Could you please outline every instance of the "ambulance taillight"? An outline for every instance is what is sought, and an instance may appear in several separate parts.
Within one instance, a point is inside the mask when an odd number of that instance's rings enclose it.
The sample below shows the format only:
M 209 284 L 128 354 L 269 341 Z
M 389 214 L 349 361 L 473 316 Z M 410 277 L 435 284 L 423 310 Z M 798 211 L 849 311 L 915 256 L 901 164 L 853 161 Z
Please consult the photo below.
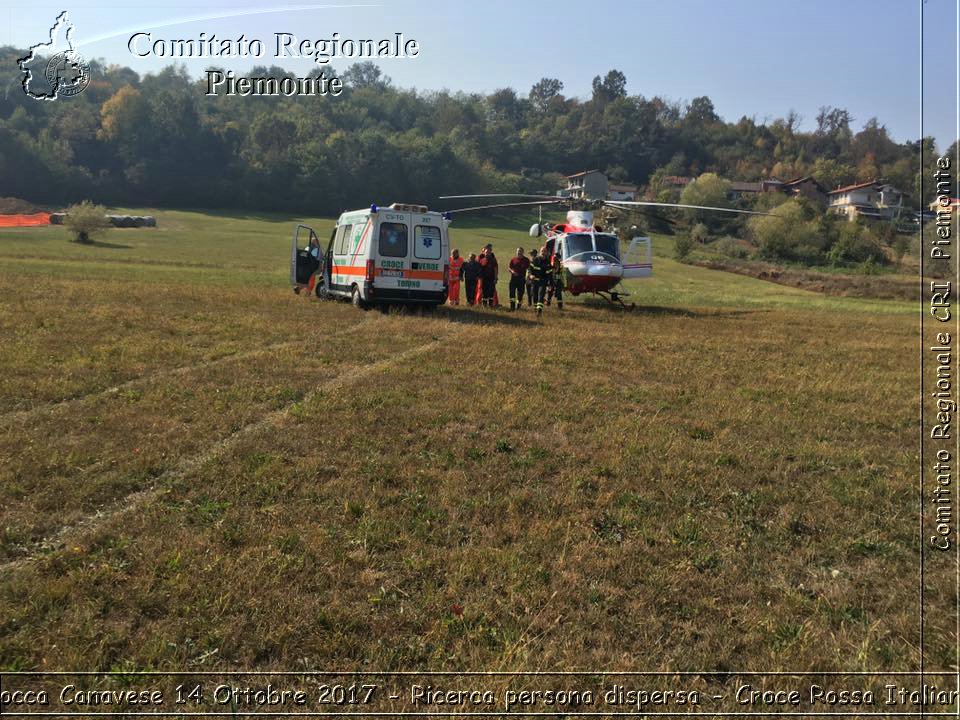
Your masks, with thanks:
M 451 281 L 450 274 L 450 267 L 449 263 L 445 263 L 443 273 L 443 286 L 448 287 Z
M 374 281 L 375 271 L 375 263 L 373 259 L 366 260 L 365 277 L 366 282 L 372 283 Z

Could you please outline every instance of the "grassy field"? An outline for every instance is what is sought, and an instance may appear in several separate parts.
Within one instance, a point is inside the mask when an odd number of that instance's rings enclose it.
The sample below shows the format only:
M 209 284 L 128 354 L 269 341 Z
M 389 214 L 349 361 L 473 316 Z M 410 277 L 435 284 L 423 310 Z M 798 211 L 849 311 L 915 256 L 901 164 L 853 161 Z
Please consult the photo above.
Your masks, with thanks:
M 914 668 L 919 661 L 916 610 L 916 330 L 916 305 L 825 296 L 671 261 L 669 239 L 657 238 L 654 278 L 631 287 L 638 309 L 630 314 L 578 300 L 536 322 L 531 314 L 452 308 L 431 315 L 363 313 L 345 304 L 294 296 L 286 283 L 292 217 L 151 211 L 159 217 L 155 230 L 115 230 L 95 247 L 72 245 L 59 227 L 0 231 L 0 597 L 0 666 L 7 669 L 109 669 L 342 667 L 479 669 L 764 670 Z M 491 240 L 502 259 L 531 240 L 524 231 L 474 220 L 453 225 L 453 244 L 468 252 Z M 929 621 L 928 664 L 945 667 L 954 655 L 948 619 Z M 333 221 L 312 220 L 323 237 Z

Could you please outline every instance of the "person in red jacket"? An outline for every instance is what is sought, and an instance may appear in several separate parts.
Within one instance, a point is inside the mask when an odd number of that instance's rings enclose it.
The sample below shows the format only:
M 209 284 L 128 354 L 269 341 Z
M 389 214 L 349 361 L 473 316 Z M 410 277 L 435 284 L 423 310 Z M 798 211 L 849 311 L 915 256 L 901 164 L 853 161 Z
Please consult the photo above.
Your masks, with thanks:
M 495 297 L 496 285 L 498 277 L 498 263 L 491 244 L 488 243 L 484 248 L 479 259 L 481 267 L 482 304 L 486 306 L 493 307 L 495 303 Z
M 448 292 L 448 303 L 459 306 L 460 285 L 461 269 L 464 262 L 459 253 L 459 250 L 455 248 L 452 251 L 449 263 Z
M 526 275 L 531 261 L 525 256 L 523 248 L 517 248 L 515 256 L 510 259 L 509 265 L 510 279 L 509 286 L 510 310 L 513 311 L 522 306 L 526 282 Z

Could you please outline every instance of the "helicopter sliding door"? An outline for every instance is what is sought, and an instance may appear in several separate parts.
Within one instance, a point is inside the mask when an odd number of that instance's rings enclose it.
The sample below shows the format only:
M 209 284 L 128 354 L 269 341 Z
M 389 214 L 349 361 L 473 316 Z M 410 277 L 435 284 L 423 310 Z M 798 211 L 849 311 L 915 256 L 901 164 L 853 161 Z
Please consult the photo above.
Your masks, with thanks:
M 622 259 L 623 279 L 634 279 L 652 277 L 652 243 L 650 237 L 634 237 Z

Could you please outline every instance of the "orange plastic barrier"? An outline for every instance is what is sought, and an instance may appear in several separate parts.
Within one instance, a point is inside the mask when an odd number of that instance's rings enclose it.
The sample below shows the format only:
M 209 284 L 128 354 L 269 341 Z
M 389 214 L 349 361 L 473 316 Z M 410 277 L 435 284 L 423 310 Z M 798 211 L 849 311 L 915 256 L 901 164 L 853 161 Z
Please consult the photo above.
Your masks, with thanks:
M 50 225 L 50 213 L 35 213 L 33 214 L 0 215 L 0 227 L 20 227 Z

